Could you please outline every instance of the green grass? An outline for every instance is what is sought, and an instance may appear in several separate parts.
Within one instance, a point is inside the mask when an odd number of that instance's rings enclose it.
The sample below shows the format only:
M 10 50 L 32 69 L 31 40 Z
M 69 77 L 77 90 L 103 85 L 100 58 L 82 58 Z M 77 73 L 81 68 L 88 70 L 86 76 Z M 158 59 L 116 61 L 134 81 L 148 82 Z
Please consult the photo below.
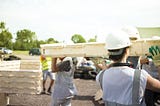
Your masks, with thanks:
M 28 54 L 29 52 L 30 51 L 25 51 L 15 50 L 14 52 L 13 50 L 13 55 L 30 55 Z M 51 57 L 47 57 L 49 56 L 46 57 L 48 61 L 51 61 Z
M 19 51 L 15 50 L 17 51 L 13 51 L 13 54 L 18 55 L 28 55 L 29 51 Z

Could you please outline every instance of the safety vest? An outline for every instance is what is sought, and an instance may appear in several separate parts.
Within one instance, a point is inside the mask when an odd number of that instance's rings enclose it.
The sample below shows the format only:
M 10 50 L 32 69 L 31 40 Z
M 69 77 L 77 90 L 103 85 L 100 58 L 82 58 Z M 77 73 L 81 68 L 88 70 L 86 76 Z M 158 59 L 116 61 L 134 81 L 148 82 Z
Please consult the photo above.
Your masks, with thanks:
M 48 63 L 47 60 L 43 60 L 42 63 L 42 71 L 45 71 L 49 69 L 48 67 Z
M 132 104 L 130 105 L 126 105 L 115 103 L 117 102 L 104 101 L 105 105 L 106 106 L 142 106 L 142 104 L 139 104 L 139 98 L 138 98 L 140 83 L 140 79 L 141 71 L 137 69 L 136 69 L 134 73 L 133 87 L 132 92 Z M 99 80 L 102 91 L 103 90 L 102 85 L 102 83 L 103 75 L 105 71 L 104 71 L 100 73 Z

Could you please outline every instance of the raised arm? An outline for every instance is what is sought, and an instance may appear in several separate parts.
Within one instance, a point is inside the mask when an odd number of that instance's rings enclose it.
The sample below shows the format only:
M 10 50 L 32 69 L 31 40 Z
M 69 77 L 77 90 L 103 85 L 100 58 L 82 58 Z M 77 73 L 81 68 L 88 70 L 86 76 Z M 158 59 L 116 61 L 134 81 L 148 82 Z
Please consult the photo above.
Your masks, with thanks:
M 154 78 L 149 75 L 147 78 L 147 87 L 146 85 L 147 89 L 148 89 L 158 92 L 160 92 L 160 81 Z
M 58 72 L 58 68 L 56 64 L 57 64 L 57 58 L 52 58 L 52 62 L 51 66 L 52 72 Z

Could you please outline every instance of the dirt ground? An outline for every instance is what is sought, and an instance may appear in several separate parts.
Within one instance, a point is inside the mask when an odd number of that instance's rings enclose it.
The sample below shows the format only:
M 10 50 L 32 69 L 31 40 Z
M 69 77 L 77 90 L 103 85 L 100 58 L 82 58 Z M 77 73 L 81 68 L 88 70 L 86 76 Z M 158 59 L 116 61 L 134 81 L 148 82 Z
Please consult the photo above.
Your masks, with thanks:
M 73 98 L 72 102 L 72 106 L 102 106 L 101 103 L 102 102 L 97 102 L 94 100 L 94 96 L 96 92 L 97 92 L 99 88 L 96 83 L 94 79 L 83 79 L 78 78 L 74 79 L 74 81 L 78 91 L 78 95 Z M 10 98 L 9 105 L 10 106 L 50 106 L 51 96 L 46 94 L 40 95 L 41 94 L 36 95 L 24 94 L 9 94 L 9 100 Z M 29 57 L 31 56 L 25 56 L 21 55 L 20 57 L 25 60 L 33 58 L 31 59 L 39 59 L 39 56 L 35 56 Z M 46 81 L 49 82 L 49 80 Z
M 78 91 L 78 95 L 73 98 L 72 102 L 72 106 L 101 106 L 101 103 L 97 102 L 94 100 L 94 96 L 97 91 L 99 88 L 96 84 L 95 80 L 81 79 L 78 78 L 74 79 L 74 81 Z M 10 101 L 9 106 L 48 106 L 50 105 L 51 97 L 51 96 L 46 94 L 40 95 L 41 94 L 37 95 L 23 94 L 11 94 L 9 95 Z M 49 80 L 48 81 L 49 83 Z
M 75 79 L 74 80 L 74 81 L 78 91 L 78 95 L 73 98 L 72 102 L 72 106 L 103 106 L 102 101 L 98 102 L 97 103 L 94 99 L 94 97 L 96 93 L 100 88 L 97 85 L 94 79 L 83 79 L 77 78 Z M 46 94 L 41 95 L 39 94 L 35 95 L 25 94 L 9 94 L 10 101 L 8 106 L 50 106 L 51 96 Z M 20 57 L 24 60 L 31 59 L 39 59 L 39 56 L 25 56 L 21 55 Z M 47 85 L 49 81 L 50 80 L 47 80 Z

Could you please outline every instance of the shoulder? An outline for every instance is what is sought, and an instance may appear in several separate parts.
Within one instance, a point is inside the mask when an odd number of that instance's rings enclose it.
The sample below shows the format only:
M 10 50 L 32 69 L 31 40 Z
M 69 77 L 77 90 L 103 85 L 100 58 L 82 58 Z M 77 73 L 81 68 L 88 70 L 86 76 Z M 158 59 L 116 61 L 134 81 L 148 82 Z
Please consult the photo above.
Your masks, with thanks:
M 66 57 L 62 60 L 64 61 L 68 61 L 72 62 L 72 57 Z
M 150 76 L 148 72 L 143 69 L 141 71 L 141 79 L 145 81 L 146 81 L 148 76 Z
M 143 75 L 148 76 L 149 75 L 147 71 L 143 69 L 141 71 L 142 76 Z
M 71 66 L 76 65 L 78 61 L 77 58 L 73 57 L 66 57 L 62 60 L 65 61 L 69 61 Z
M 44 61 L 40 61 L 43 63 L 47 62 L 47 60 L 42 60 Z

